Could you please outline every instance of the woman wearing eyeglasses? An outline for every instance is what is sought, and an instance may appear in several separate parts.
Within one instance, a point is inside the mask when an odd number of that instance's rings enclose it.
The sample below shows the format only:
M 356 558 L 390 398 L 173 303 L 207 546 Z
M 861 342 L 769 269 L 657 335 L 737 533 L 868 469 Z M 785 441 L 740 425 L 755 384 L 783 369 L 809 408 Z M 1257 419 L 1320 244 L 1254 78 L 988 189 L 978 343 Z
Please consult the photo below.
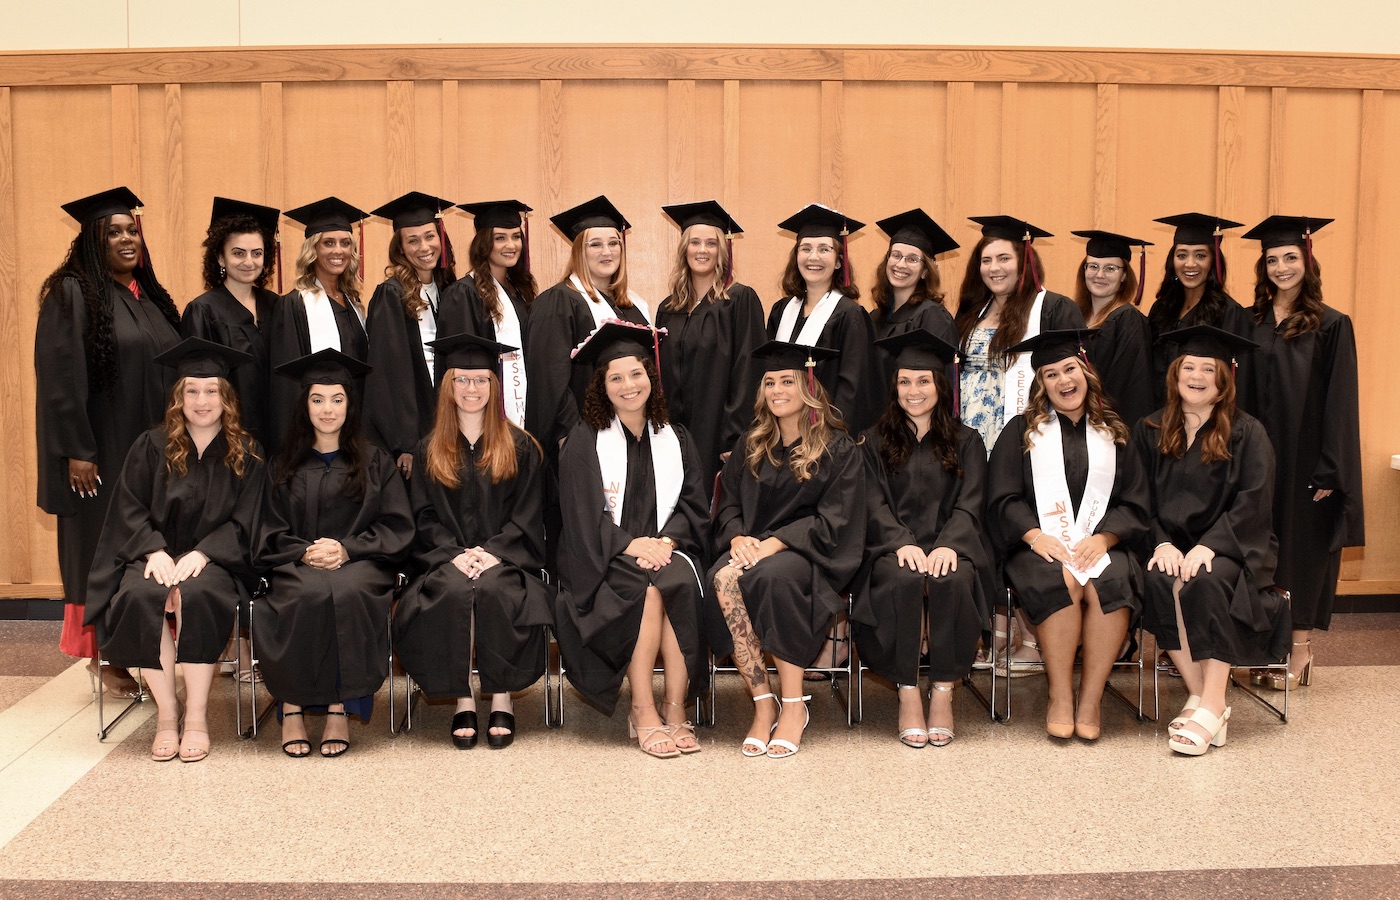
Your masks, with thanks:
M 1154 410 L 1151 365 L 1151 329 L 1146 317 L 1139 309 L 1143 285 L 1130 265 L 1133 246 L 1150 247 L 1149 242 L 1100 230 L 1084 230 L 1071 233 L 1088 239 L 1085 258 L 1079 267 L 1074 298 L 1089 328 L 1096 329 L 1087 345 L 1089 360 L 1098 374 L 1105 395 L 1127 427 Z

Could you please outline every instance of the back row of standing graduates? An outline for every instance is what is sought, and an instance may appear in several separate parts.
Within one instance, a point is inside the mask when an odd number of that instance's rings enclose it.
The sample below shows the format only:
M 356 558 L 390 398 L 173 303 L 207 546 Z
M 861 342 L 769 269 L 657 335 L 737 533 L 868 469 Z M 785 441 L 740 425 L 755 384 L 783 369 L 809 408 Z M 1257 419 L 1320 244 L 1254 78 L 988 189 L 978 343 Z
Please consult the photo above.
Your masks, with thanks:
M 109 498 L 100 477 L 112 478 L 140 434 L 166 415 L 170 373 L 153 361 L 185 335 L 206 338 L 252 357 L 229 372 L 249 432 L 274 455 L 298 414 L 298 382 L 273 379 L 273 369 L 327 348 L 368 363 L 368 374 L 350 376 L 349 392 L 363 399 L 364 432 L 412 485 L 420 440 L 431 431 L 445 381 L 432 341 L 465 332 L 507 346 L 499 376 L 504 414 L 543 447 L 544 510 L 551 558 L 560 546 L 560 447 L 582 420 L 591 371 L 570 361 L 570 352 L 609 319 L 667 329 L 657 382 L 694 458 L 697 478 L 707 496 L 724 457 L 753 422 L 761 367 L 753 353 L 767 338 L 837 351 L 815 363 L 816 381 L 851 434 L 866 432 L 892 403 L 895 356 L 877 351 L 874 341 L 913 331 L 930 333 L 958 350 L 958 365 L 943 368 L 961 419 L 988 449 L 1025 408 L 1038 377 L 1025 341 L 1045 332 L 1092 328 L 1086 354 L 1118 419 L 1129 426 L 1167 401 L 1167 373 L 1181 348 L 1163 336 L 1189 326 L 1215 325 L 1258 345 L 1239 353 L 1239 406 L 1260 418 L 1276 457 L 1271 523 L 1280 545 L 1275 581 L 1292 592 L 1293 679 L 1310 678 L 1309 633 L 1328 624 L 1342 547 L 1362 544 L 1355 344 L 1349 318 L 1324 305 L 1311 236 L 1330 220 L 1271 216 L 1246 236 L 1262 239 L 1253 307 L 1247 310 L 1226 294 L 1220 234 L 1239 223 L 1196 213 L 1159 220 L 1176 228 L 1156 302 L 1145 317 L 1138 309 L 1146 271 L 1132 272 L 1133 247 L 1145 258 L 1146 241 L 1101 231 L 1074 232 L 1089 239 L 1072 299 L 1048 290 L 1033 240 L 1050 234 L 1012 216 L 978 217 L 983 235 L 970 253 L 954 316 L 946 304 L 934 258 L 958 246 L 929 216 L 917 209 L 879 221 L 891 244 L 872 284 L 873 314 L 862 307 L 845 243 L 863 224 L 827 207 L 809 206 L 780 225 L 797 236 L 765 330 L 758 294 L 733 280 L 731 239 L 742 229 L 713 201 L 664 208 L 682 231 L 667 297 L 655 310 L 628 285 L 625 235 L 630 223 L 602 196 L 551 219 L 573 246 L 560 283 L 540 293 L 529 265 L 526 205 L 515 200 L 461 205 L 475 217 L 468 276 L 460 278 L 441 217 L 453 204 L 425 194 L 411 193 L 373 211 L 393 223 L 386 276 L 364 311 L 354 225 L 368 214 L 334 197 L 286 213 L 306 227 L 293 290 L 280 298 L 268 290 L 280 211 L 216 197 L 204 250 L 206 293 L 188 303 L 182 318 L 154 273 L 131 191 L 117 188 L 64 206 L 82 226 L 65 262 L 44 283 L 36 344 L 39 505 L 59 517 L 60 562 L 67 601 L 63 648 L 74 656 L 96 657 L 92 630 L 81 625 L 86 584 Z M 990 651 L 1035 656 L 1034 637 L 1012 646 L 1015 630 L 998 618 Z M 120 672 L 107 672 L 108 689 L 131 692 Z

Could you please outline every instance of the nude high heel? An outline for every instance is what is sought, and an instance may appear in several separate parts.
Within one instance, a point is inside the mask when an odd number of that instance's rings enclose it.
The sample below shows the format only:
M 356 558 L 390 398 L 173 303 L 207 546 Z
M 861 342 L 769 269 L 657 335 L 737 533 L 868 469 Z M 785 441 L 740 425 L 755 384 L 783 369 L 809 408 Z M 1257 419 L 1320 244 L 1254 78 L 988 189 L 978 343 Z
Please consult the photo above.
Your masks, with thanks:
M 1309 657 L 1301 672 L 1297 674 L 1291 672 L 1281 673 L 1271 671 L 1266 673 L 1263 682 L 1264 686 L 1279 691 L 1285 690 L 1285 677 L 1287 681 L 1287 689 L 1291 690 L 1304 686 L 1310 686 L 1314 660 L 1310 641 L 1293 642 L 1292 647 L 1308 647 Z

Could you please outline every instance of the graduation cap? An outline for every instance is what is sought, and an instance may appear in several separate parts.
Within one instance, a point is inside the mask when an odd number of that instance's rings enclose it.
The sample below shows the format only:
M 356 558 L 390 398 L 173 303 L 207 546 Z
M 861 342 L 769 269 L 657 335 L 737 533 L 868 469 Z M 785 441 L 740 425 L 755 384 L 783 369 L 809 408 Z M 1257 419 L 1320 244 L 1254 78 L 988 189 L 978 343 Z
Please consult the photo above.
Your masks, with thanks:
M 1304 248 L 1309 268 L 1312 266 L 1312 234 L 1336 220 L 1329 218 L 1317 218 L 1293 216 L 1274 215 L 1268 217 L 1245 233 L 1243 238 L 1260 241 L 1262 252 L 1284 246 L 1299 246 Z
M 751 358 L 760 362 L 761 373 L 789 370 L 805 370 L 809 393 L 815 394 L 815 367 L 818 362 L 835 359 L 840 356 L 839 350 L 813 345 L 807 345 L 771 340 L 751 352 Z M 812 418 L 815 422 L 816 411 L 812 409 Z
M 1176 343 L 1177 347 L 1173 359 L 1188 355 L 1229 361 L 1233 364 L 1237 353 L 1246 350 L 1257 349 L 1259 345 L 1253 341 L 1221 328 L 1209 325 L 1195 325 L 1173 331 L 1162 335 L 1156 342 L 1160 344 Z
M 613 228 L 622 233 L 632 226 L 604 194 L 591 200 L 551 217 L 551 222 L 572 241 L 589 228 L 598 227 Z
M 318 384 L 350 386 L 355 380 L 368 374 L 373 368 L 368 364 L 333 348 L 325 348 L 275 367 L 274 371 L 279 375 L 298 382 L 303 389 Z
M 900 243 L 907 244 L 915 247 L 928 256 L 933 256 L 959 248 L 959 244 L 922 209 L 917 208 L 877 221 L 877 226 L 889 236 L 891 244 Z
M 1138 281 L 1134 305 L 1140 305 L 1144 290 L 1145 278 L 1145 246 L 1153 246 L 1152 242 L 1102 230 L 1078 230 L 1070 232 L 1075 236 L 1087 238 L 1086 256 L 1096 258 L 1120 258 L 1130 263 L 1132 258 L 1132 246 L 1139 247 L 1139 264 Z
M 442 212 L 456 205 L 450 201 L 414 190 L 373 210 L 372 215 L 390 219 L 394 230 L 433 224 L 437 233 L 441 250 L 436 267 L 442 269 L 455 269 L 455 256 L 442 217 Z
M 875 345 L 887 352 L 895 362 L 896 368 L 919 370 L 932 370 L 956 363 L 959 350 L 925 328 L 917 328 L 874 341 Z
M 1154 221 L 1175 227 L 1173 243 L 1177 245 L 1218 245 L 1223 229 L 1239 227 L 1243 224 L 1215 216 L 1198 213 L 1188 213 L 1154 219 Z
M 1008 353 L 1031 352 L 1031 366 L 1036 369 L 1054 364 L 1074 356 L 1079 356 L 1087 361 L 1084 346 L 1086 339 L 1096 333 L 1099 329 L 1065 329 L 1045 331 L 1008 349 Z
M 189 337 L 154 358 L 157 363 L 175 369 L 178 378 L 193 377 L 199 378 L 216 377 L 227 379 L 232 370 L 254 359 L 252 355 L 209 340 L 195 337 Z
M 734 266 L 733 235 L 743 233 L 743 229 L 723 207 L 715 200 L 710 200 L 662 207 L 663 211 L 683 232 L 694 225 L 708 225 L 719 229 L 724 235 L 730 263 L 724 274 L 724 283 L 726 288 L 732 283 Z
M 245 216 L 253 219 L 257 222 L 260 229 L 276 237 L 281 213 L 278 209 L 248 202 L 216 196 L 212 202 L 210 222 L 211 229 L 218 220 L 238 216 Z
M 503 344 L 465 332 L 442 337 L 427 343 L 434 350 L 435 369 L 441 374 L 452 368 L 467 370 L 480 369 L 498 370 L 501 356 L 516 351 L 517 347 Z
M 520 201 L 511 199 L 463 204 L 458 204 L 459 208 L 473 216 L 475 232 L 479 232 L 493 228 L 513 229 L 523 228 L 523 259 L 525 271 L 530 272 L 529 227 L 529 218 L 525 214 L 531 212 L 532 208 Z
M 286 216 L 304 225 L 306 237 L 326 232 L 341 231 L 350 232 L 352 225 L 366 218 L 369 214 L 338 198 L 331 196 L 285 212 Z
M 997 215 L 969 217 L 971 221 L 979 225 L 984 238 L 995 240 L 1005 240 L 1013 242 L 1022 242 L 1027 249 L 1036 238 L 1053 238 L 1053 234 L 1030 223 L 1011 216 Z M 1018 291 L 1024 283 L 1026 269 L 1030 270 L 1037 291 L 1042 289 L 1041 277 L 1036 268 L 1033 255 L 1023 252 L 1024 263 L 1018 277 Z
M 795 233 L 799 243 L 803 238 L 820 237 L 837 239 L 841 255 L 842 285 L 848 287 L 850 283 L 850 268 L 848 246 L 848 236 L 864 227 L 864 223 L 854 220 L 835 210 L 821 204 L 811 204 L 779 223 L 779 228 Z
M 616 319 L 607 319 L 570 353 L 573 361 L 576 365 L 590 365 L 596 369 L 606 366 L 613 360 L 633 356 L 639 357 L 652 356 L 658 374 L 660 370 L 659 345 L 661 339 L 666 333 L 665 329 L 657 329 Z
M 81 225 L 93 224 L 102 218 L 114 215 L 134 215 L 139 219 L 140 200 L 131 190 L 124 186 L 111 189 L 63 204 L 61 208 Z

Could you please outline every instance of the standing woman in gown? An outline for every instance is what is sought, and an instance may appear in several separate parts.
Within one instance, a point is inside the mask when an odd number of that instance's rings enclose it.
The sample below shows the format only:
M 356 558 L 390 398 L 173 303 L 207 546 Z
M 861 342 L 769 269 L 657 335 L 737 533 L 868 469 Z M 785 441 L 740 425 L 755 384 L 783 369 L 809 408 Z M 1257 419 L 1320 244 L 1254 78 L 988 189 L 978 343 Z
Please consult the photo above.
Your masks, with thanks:
M 280 366 L 276 373 L 299 383 L 302 402 L 272 466 L 269 496 L 270 515 L 279 526 L 259 566 L 271 566 L 268 595 L 254 606 L 254 626 L 261 669 L 270 694 L 279 699 L 284 752 L 295 759 L 312 755 L 303 711 L 324 708 L 326 721 L 318 752 L 323 757 L 338 756 L 350 749 L 348 715 L 370 719 L 374 695 L 387 676 L 389 647 L 386 623 L 399 563 L 413 542 L 414 525 L 405 487 L 388 453 L 361 437 L 359 400 L 349 388 L 369 367 L 338 351 L 327 349 Z
M 959 245 L 924 211 L 917 208 L 876 222 L 891 239 L 884 261 L 877 270 L 870 297 L 876 308 L 871 316 L 877 341 L 904 332 L 921 329 L 954 346 L 958 344 L 956 327 L 947 308 L 935 256 L 958 249 Z M 889 384 L 894 376 L 894 360 L 886 353 L 880 353 L 884 384 Z
M 390 219 L 394 230 L 389 243 L 387 277 L 376 289 L 370 303 L 367 320 L 369 374 L 365 378 L 365 434 L 369 441 L 387 450 L 405 479 L 413 473 L 413 449 L 432 424 L 435 401 L 434 361 L 431 346 L 439 331 L 441 298 L 456 279 L 454 253 L 441 214 L 454 205 L 450 201 L 412 191 L 374 210 L 372 214 Z
M 514 199 L 467 204 L 459 207 L 474 217 L 475 234 L 469 246 L 470 275 L 458 281 L 443 295 L 440 326 L 444 334 L 468 333 L 512 347 L 502 358 L 501 380 L 507 418 L 519 428 L 525 428 L 529 388 L 524 351 L 529 309 L 536 299 L 537 285 L 530 268 L 528 230 L 525 216 L 532 208 Z
M 333 196 L 287 212 L 287 217 L 305 225 L 305 240 L 296 258 L 296 281 L 293 289 L 275 305 L 268 332 L 269 362 L 273 368 L 323 349 L 334 349 L 363 361 L 368 357 L 368 343 L 359 274 L 362 253 L 351 231 L 354 224 L 366 218 L 368 214 Z M 282 434 L 297 408 L 298 387 L 282 378 L 271 383 L 268 421 L 273 441 L 268 451 L 276 453 Z M 356 390 L 363 391 L 363 381 L 357 381 Z
M 781 223 L 779 228 L 796 233 L 796 239 L 781 282 L 784 299 L 773 306 L 767 322 L 767 336 L 774 340 L 837 350 L 838 356 L 817 362 L 816 374 L 830 401 L 853 434 L 871 426 L 883 407 L 882 370 L 873 346 L 874 333 L 869 314 L 858 302 L 860 294 L 846 248 L 847 238 L 864 224 L 819 204 L 811 204 Z
M 613 713 L 624 674 L 630 688 L 629 736 L 637 737 L 642 752 L 665 759 L 701 750 L 692 725 L 685 717 L 686 703 L 697 695 L 706 661 L 700 627 L 708 509 L 694 444 L 685 428 L 670 424 L 653 357 L 659 335 L 652 328 L 611 321 L 600 327 L 576 353 L 575 364 L 591 370 L 581 418 L 561 450 L 559 477 L 563 526 L 558 567 L 561 588 L 556 605 L 557 636 L 570 683 L 604 714 Z M 664 699 L 658 712 L 652 685 L 658 657 L 664 672 Z
M 179 315 L 172 300 L 155 276 L 135 211 L 141 201 L 124 186 L 74 201 L 62 208 L 81 225 L 65 259 L 42 285 L 35 339 L 35 406 L 38 474 L 37 505 L 57 518 L 59 568 L 66 602 L 60 648 L 67 655 L 90 659 L 89 670 L 97 674 L 97 645 L 91 629 L 82 626 L 88 576 L 117 475 L 136 437 L 161 420 L 169 397 L 170 375 L 154 359 L 178 342 Z M 136 682 L 124 670 L 103 671 L 103 683 L 113 696 L 138 697 Z
M 269 400 L 267 328 L 278 295 L 267 289 L 268 280 L 274 270 L 276 240 L 280 211 L 273 208 L 215 196 L 204 248 L 202 271 L 206 292 L 189 302 L 183 312 L 179 328 L 183 336 L 204 338 L 251 355 L 251 361 L 230 373 L 230 381 L 239 397 L 242 425 L 263 446 L 268 440 L 267 416 Z
M 1079 268 L 1074 298 L 1089 328 L 1096 329 L 1088 344 L 1088 357 L 1100 379 L 1104 393 L 1128 427 L 1155 409 L 1152 376 L 1152 345 L 1151 328 L 1145 315 L 1139 310 L 1145 275 L 1145 248 L 1150 242 L 1100 230 L 1082 230 L 1071 233 L 1088 239 L 1085 258 Z M 1132 246 L 1142 247 L 1138 274 L 1131 269 Z
M 951 691 L 973 666 L 978 639 L 991 614 L 978 571 L 990 565 L 981 530 L 988 454 L 977 433 L 956 419 L 947 371 L 957 354 L 955 345 L 919 327 L 876 342 L 894 363 L 889 402 L 877 425 L 865 433 L 863 442 L 869 515 L 863 576 L 853 594 L 852 629 L 862 663 L 898 686 L 900 742 L 917 750 L 926 744 L 942 747 L 954 739 Z M 931 687 L 927 718 L 920 707 L 918 673 L 925 634 Z
M 1223 229 L 1239 227 L 1241 223 L 1200 213 L 1188 213 L 1154 220 L 1175 228 L 1171 250 L 1165 264 L 1165 273 L 1148 316 L 1153 342 L 1152 386 L 1154 394 L 1154 409 L 1163 407 L 1168 392 L 1166 374 L 1168 368 L 1178 355 L 1176 345 L 1162 339 L 1167 333 L 1196 325 L 1212 325 L 1245 337 L 1252 332 L 1253 324 L 1249 316 L 1226 290 L 1227 263 L 1220 245 Z
M 1105 685 L 1133 619 L 1141 610 L 1142 574 L 1131 548 L 1147 532 L 1148 494 L 1140 461 L 1128 447 L 1129 431 L 1105 399 L 1095 371 L 1083 362 L 1083 331 L 1047 331 L 1013 348 L 1013 352 L 1030 352 L 1036 378 L 1027 407 L 1003 431 L 989 461 L 987 516 L 1005 566 L 1005 576 L 1035 627 L 1048 681 L 1047 733 L 1056 738 L 1098 739 L 1101 731 L 1100 705 Z M 1077 696 L 1072 679 L 1077 649 L 1082 647 L 1082 671 Z
M 451 725 L 452 743 L 461 750 L 475 747 L 480 732 L 471 678 L 474 657 L 483 693 L 491 695 L 492 710 L 487 725 L 487 745 L 496 750 L 512 744 L 516 726 L 510 693 L 534 685 L 545 669 L 546 626 L 552 624 L 551 591 L 537 576 L 544 559 L 542 454 L 538 442 L 503 415 L 499 370 L 503 356 L 516 349 L 466 333 L 439 338 L 433 347 L 442 374 L 434 426 L 416 451 L 421 471 L 408 483 L 418 533 L 414 546 L 415 575 L 397 608 L 393 627 L 395 647 L 405 669 L 429 697 L 455 697 L 456 708 Z
M 207 704 L 216 662 L 234 626 L 236 610 L 253 579 L 252 546 L 258 540 L 266 474 L 256 441 L 240 426 L 238 401 L 228 380 L 229 370 L 250 360 L 246 354 L 197 338 L 187 338 L 155 360 L 174 369 L 177 376 L 162 423 L 138 436 L 121 469 L 88 582 L 87 624 L 94 625 L 103 655 L 117 665 L 141 668 L 158 710 L 152 760 L 198 762 L 209 754 Z M 183 720 L 176 692 L 177 665 L 185 685 Z
M 1226 742 L 1230 709 L 1225 698 L 1231 667 L 1276 663 L 1289 651 L 1290 619 L 1287 601 L 1268 589 L 1274 584 L 1278 543 L 1272 532 L 1273 453 L 1262 424 L 1235 406 L 1235 382 L 1230 370 L 1234 357 L 1253 342 L 1212 326 L 1197 326 L 1164 336 L 1180 353 L 1169 368 L 1170 389 L 1165 408 L 1136 423 L 1133 442 L 1144 462 L 1151 493 L 1151 526 L 1145 546 L 1152 546 L 1147 567 L 1145 624 L 1180 672 L 1189 696 L 1180 714 L 1169 725 L 1169 748 L 1184 755 L 1199 755 Z
M 1356 342 L 1351 319 L 1323 302 L 1320 267 L 1312 251 L 1312 234 L 1333 220 L 1272 215 L 1244 236 L 1261 241 L 1261 256 L 1256 266 L 1253 339 L 1260 346 L 1254 353 L 1242 404 L 1259 418 L 1273 445 L 1276 465 L 1273 527 L 1279 542 L 1278 583 L 1290 592 L 1293 633 L 1289 675 L 1290 687 L 1310 684 L 1312 672 L 1311 632 L 1315 629 L 1328 630 L 1343 547 L 1364 545 Z M 1256 681 L 1282 691 L 1285 675 L 1259 672 Z
M 814 660 L 833 621 L 847 606 L 840 595 L 854 579 L 861 562 L 866 528 L 866 489 L 861 453 L 826 397 L 825 389 L 812 373 L 817 358 L 836 355 L 827 349 L 772 341 L 755 352 L 763 373 L 755 405 L 755 422 L 735 446 L 722 471 L 723 494 L 713 528 L 718 557 L 709 573 L 733 646 L 713 648 L 717 657 L 731 652 L 755 704 L 754 721 L 740 748 L 744 756 L 782 759 L 796 754 L 809 719 L 803 687 L 804 668 Z M 772 694 L 764 656 L 771 653 L 777 668 L 781 702 Z
M 749 424 L 757 376 L 753 371 L 752 351 L 765 342 L 762 305 L 754 289 L 733 280 L 732 236 L 743 230 L 715 200 L 663 207 L 666 214 L 682 231 L 670 279 L 670 292 L 657 311 L 657 326 L 667 331 L 666 351 L 662 359 L 661 379 L 671 420 L 685 429 L 695 443 L 706 497 L 712 492 L 714 478 L 722 463 L 721 455 L 727 452 Z

